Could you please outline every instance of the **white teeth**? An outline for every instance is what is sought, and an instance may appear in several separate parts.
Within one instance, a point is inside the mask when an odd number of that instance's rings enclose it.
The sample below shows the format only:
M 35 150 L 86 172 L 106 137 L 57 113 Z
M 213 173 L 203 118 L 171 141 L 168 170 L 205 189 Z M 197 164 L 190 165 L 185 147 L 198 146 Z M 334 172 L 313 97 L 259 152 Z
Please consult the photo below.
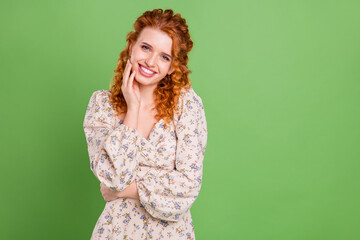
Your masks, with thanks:
M 155 73 L 151 71 L 142 67 L 143 66 L 140 66 L 143 71 L 149 74 L 153 74 Z

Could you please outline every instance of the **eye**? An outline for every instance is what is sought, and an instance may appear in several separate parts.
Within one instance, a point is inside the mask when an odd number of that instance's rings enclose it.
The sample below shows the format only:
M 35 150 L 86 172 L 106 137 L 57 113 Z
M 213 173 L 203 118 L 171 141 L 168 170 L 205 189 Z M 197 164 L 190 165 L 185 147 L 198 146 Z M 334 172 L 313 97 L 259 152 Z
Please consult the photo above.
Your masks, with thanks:
M 150 48 L 145 45 L 142 45 L 142 48 L 146 50 L 147 50 L 149 49 Z
M 171 60 L 166 56 L 163 56 L 163 58 L 167 61 Z

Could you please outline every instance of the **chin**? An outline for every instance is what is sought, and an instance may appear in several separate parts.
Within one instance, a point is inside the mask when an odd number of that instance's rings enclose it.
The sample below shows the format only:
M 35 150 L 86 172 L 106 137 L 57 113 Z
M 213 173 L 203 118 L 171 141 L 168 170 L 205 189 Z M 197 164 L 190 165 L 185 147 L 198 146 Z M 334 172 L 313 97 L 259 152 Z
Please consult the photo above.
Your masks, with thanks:
M 138 84 L 143 85 L 154 85 L 154 82 L 152 81 L 146 81 L 146 79 L 139 79 L 135 78 L 134 80 L 138 82 Z
M 139 77 L 140 78 L 135 77 L 134 80 L 136 80 L 139 84 L 146 85 L 156 85 L 162 80 L 160 79 L 161 80 L 155 79 L 150 79 L 143 76 Z M 137 72 L 136 74 L 142 75 L 141 74 Z

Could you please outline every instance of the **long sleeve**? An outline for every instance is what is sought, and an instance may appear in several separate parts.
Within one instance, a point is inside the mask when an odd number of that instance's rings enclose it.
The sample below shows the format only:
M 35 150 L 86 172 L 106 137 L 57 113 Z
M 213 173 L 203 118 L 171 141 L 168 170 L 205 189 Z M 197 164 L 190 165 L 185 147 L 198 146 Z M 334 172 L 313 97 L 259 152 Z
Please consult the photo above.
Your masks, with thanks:
M 87 108 L 83 125 L 84 130 L 88 146 L 88 150 L 90 162 L 90 168 L 99 181 L 103 183 L 108 187 L 114 190 L 119 191 L 123 190 L 135 180 L 136 172 L 138 169 L 137 154 L 138 150 L 137 146 L 141 137 L 137 131 L 123 124 L 116 127 L 114 111 L 109 103 L 109 96 L 110 92 L 102 90 L 98 90 L 92 94 Z
M 175 169 L 171 170 L 146 166 L 140 166 L 141 171 L 146 172 L 137 180 L 137 186 L 141 204 L 145 207 L 149 214 L 156 218 L 168 221 L 178 221 L 180 217 L 188 211 L 198 196 L 201 187 L 204 155 L 207 142 L 207 126 L 204 109 L 201 99 L 192 89 L 184 95 L 181 102 L 181 113 L 176 122 L 175 130 L 177 138 L 175 158 Z M 150 146 L 142 150 L 141 155 L 145 160 L 155 158 L 156 150 Z

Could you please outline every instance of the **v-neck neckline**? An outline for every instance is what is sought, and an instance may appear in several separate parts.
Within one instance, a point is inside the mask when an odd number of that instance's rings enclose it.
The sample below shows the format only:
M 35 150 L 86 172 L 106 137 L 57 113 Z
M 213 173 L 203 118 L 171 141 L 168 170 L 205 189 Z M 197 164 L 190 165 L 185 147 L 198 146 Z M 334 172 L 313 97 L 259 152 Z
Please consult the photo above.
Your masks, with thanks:
M 148 143 L 152 144 L 151 137 L 155 131 L 158 127 L 158 126 L 162 121 L 163 123 L 163 119 L 161 118 L 160 120 L 156 122 L 151 130 L 149 135 L 148 138 L 146 138 L 139 133 L 137 129 L 135 129 L 140 137 L 141 137 L 142 140 L 147 142 Z M 120 119 L 119 122 L 120 125 L 122 125 L 124 120 Z
M 151 143 L 151 138 L 150 138 L 155 130 L 163 119 L 162 118 L 157 122 L 156 122 L 151 130 L 149 135 L 148 138 L 143 137 L 140 133 L 139 135 L 148 142 Z

